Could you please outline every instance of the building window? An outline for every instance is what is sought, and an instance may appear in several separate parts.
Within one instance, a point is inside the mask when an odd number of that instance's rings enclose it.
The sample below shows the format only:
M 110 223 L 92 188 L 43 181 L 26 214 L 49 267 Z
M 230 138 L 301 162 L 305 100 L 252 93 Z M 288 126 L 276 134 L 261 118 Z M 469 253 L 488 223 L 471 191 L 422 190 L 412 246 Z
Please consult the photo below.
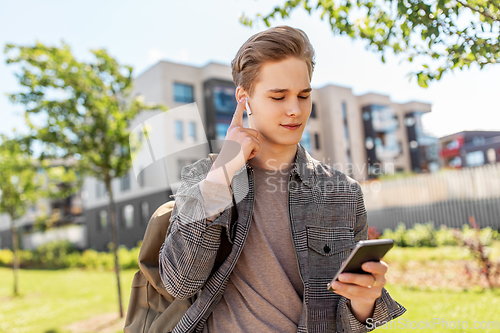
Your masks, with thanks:
M 315 138 L 315 144 L 316 150 L 319 150 L 320 148 L 319 134 L 317 133 L 316 132 L 314 136 Z
M 462 166 L 462 161 L 460 156 L 456 156 L 448 162 L 449 166 L 453 167 L 458 168 Z
M 350 145 L 349 138 L 349 132 L 347 123 L 344 123 L 344 132 L 346 144 L 348 146 Z
M 145 224 L 147 224 L 149 220 L 150 216 L 149 215 L 149 203 L 146 201 L 145 201 L 141 203 L 141 210 L 142 222 Z
M 315 103 L 312 103 L 312 107 L 311 111 L 310 118 L 317 118 L 316 107 Z
M 467 153 L 466 158 L 467 166 L 471 167 L 483 165 L 485 162 L 484 154 L 483 151 L 475 151 L 473 152 Z
M 105 184 L 99 181 L 96 181 L 96 198 L 100 198 L 106 195 L 107 194 L 107 190 Z
M 351 153 L 350 149 L 347 149 L 347 171 L 348 175 L 352 178 L 354 177 L 353 172 L 353 166 Z
M 346 103 L 344 102 L 342 102 L 342 114 L 345 124 L 347 121 L 347 114 Z
M 451 149 L 456 149 L 460 147 L 460 143 L 459 140 L 455 139 L 452 139 L 454 140 L 448 142 L 444 144 L 446 149 L 453 150 Z
M 106 229 L 108 222 L 107 211 L 105 210 L 101 210 L 98 215 L 98 216 L 99 223 L 98 224 L 101 230 L 102 230 Z
M 229 128 L 230 124 L 222 123 L 217 123 L 216 125 L 216 129 L 217 135 L 216 140 L 224 140 L 226 136 L 228 128 Z
M 473 145 L 477 146 L 479 145 L 483 145 L 485 141 L 485 138 L 481 136 L 480 137 L 476 136 L 472 138 L 472 141 Z
M 193 93 L 193 89 L 192 85 L 185 84 L 179 83 L 174 83 L 174 100 L 175 102 L 184 103 L 190 103 L 194 102 Z
M 120 189 L 122 192 L 125 191 L 130 190 L 131 185 L 130 176 L 130 172 L 126 172 L 128 173 L 124 176 L 120 178 Z
M 189 141 L 195 142 L 196 140 L 196 123 L 192 121 L 191 120 L 188 124 L 188 138 L 191 140 Z
M 175 123 L 175 132 L 176 138 L 178 141 L 182 141 L 183 139 L 183 124 L 181 120 L 176 120 Z
M 214 105 L 217 113 L 227 114 L 228 115 L 232 115 L 236 109 L 237 103 L 235 96 L 235 87 L 230 87 L 222 86 L 218 85 L 213 87 L 213 95 Z
M 487 155 L 489 164 L 490 163 L 495 163 L 497 160 L 496 153 L 494 148 L 491 148 L 487 150 Z
M 302 137 L 300 141 L 300 143 L 310 154 L 311 152 L 310 135 L 308 131 L 306 129 L 303 133 Z
M 368 121 L 370 118 L 370 113 L 368 111 L 364 111 L 362 115 L 363 119 L 366 121 Z
M 133 226 L 133 221 L 134 209 L 133 205 L 129 204 L 123 207 L 123 221 L 126 228 L 132 228 Z
M 372 125 L 375 131 L 380 132 L 388 132 L 393 131 L 397 129 L 399 125 L 398 121 L 395 117 L 394 111 L 389 107 L 385 106 L 373 105 L 372 108 L 372 112 L 371 116 L 372 120 Z M 413 124 L 416 120 L 412 117 Z

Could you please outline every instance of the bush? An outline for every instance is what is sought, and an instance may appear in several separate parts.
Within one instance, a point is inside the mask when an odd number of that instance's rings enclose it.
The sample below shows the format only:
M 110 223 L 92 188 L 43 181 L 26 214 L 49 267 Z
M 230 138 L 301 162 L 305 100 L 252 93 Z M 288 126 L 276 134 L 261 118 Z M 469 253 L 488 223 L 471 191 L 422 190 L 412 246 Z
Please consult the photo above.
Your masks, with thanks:
M 33 252 L 34 256 L 32 260 L 35 262 L 35 265 L 39 265 L 39 268 L 53 269 L 58 268 L 64 268 L 68 267 L 66 263 L 66 257 L 67 255 L 76 251 L 75 247 L 68 241 L 55 241 L 44 244 L 40 246 Z
M 395 241 L 395 245 L 403 247 L 406 247 L 407 245 L 405 234 L 406 232 L 406 227 L 403 223 L 399 223 L 395 230 L 394 231 L 390 229 L 385 229 L 381 237 L 379 238 L 389 238 L 394 240 Z
M 499 240 L 499 234 L 497 230 L 493 230 L 490 226 L 485 228 L 481 228 L 479 232 L 479 240 L 480 240 L 482 244 L 487 246 L 491 245 L 493 240 Z M 471 237 L 475 234 L 475 230 L 468 225 L 464 223 L 462 230 L 462 234 L 466 237 Z
M 425 224 L 415 224 L 413 228 L 406 231 L 405 237 L 407 246 L 414 247 L 436 247 L 436 241 L 434 235 L 434 227 L 432 221 Z
M 392 238 L 397 246 L 406 247 L 425 247 L 448 246 L 455 246 L 459 245 L 459 240 L 455 237 L 454 233 L 457 232 L 461 234 L 465 237 L 472 237 L 475 231 L 469 225 L 465 224 L 463 225 L 462 230 L 458 229 L 449 228 L 442 224 L 439 229 L 435 229 L 432 221 L 422 224 L 417 223 L 410 229 L 406 229 L 404 223 L 400 222 L 395 230 L 385 229 L 381 237 L 379 238 Z M 500 240 L 500 236 L 497 230 L 492 229 L 491 227 L 481 228 L 479 232 L 479 235 L 481 243 L 487 246 L 491 245 L 495 240 Z
M 440 229 L 435 231 L 434 232 L 434 236 L 436 241 L 436 245 L 439 246 L 456 246 L 458 245 L 458 241 L 456 237 L 454 237 L 453 232 L 454 229 L 446 227 L 445 225 L 441 225 Z
M 12 251 L 9 249 L 0 249 L 0 266 L 12 266 L 13 260 L 13 251 Z
M 124 269 L 134 269 L 132 268 L 138 269 L 138 259 L 139 255 L 140 247 L 135 247 L 129 250 L 125 247 L 120 246 L 118 250 L 119 262 L 121 268 Z
M 114 255 L 112 251 L 106 252 L 99 252 L 92 249 L 88 249 L 82 252 L 77 251 L 72 244 L 66 241 L 55 241 L 43 245 L 34 250 L 19 250 L 18 252 L 21 268 L 51 269 L 74 268 L 79 268 L 93 270 L 107 270 L 109 271 L 114 269 Z M 121 269 L 138 269 L 138 257 L 141 243 L 136 247 L 129 249 L 122 245 L 118 250 L 119 262 Z M 9 249 L 0 250 L 0 267 L 12 267 L 13 261 L 13 252 Z

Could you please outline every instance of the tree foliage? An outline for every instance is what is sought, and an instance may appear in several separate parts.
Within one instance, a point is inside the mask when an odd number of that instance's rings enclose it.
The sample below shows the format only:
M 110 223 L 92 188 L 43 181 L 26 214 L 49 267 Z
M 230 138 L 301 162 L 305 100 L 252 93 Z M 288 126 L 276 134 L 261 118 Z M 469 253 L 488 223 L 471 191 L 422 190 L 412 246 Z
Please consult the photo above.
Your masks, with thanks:
M 140 96 L 129 98 L 132 87 L 132 66 L 122 66 L 103 49 L 91 51 L 95 59 L 89 63 L 77 61 L 72 55 L 70 47 L 65 43 L 59 48 L 38 43 L 34 46 L 21 46 L 7 45 L 4 51 L 8 54 L 7 64 L 19 64 L 21 72 L 16 74 L 21 85 L 26 90 L 9 95 L 12 102 L 23 104 L 26 109 L 26 121 L 32 131 L 33 138 L 44 143 L 41 159 L 60 157 L 73 157 L 79 162 L 74 165 L 83 174 L 92 176 L 104 182 L 106 177 L 114 178 L 124 176 L 129 170 L 131 166 L 129 143 L 129 126 L 132 119 L 142 110 L 164 108 L 157 105 L 145 105 Z
M 37 168 L 33 161 L 25 143 L 23 140 L 10 138 L 0 133 L 0 213 L 5 213 L 9 215 L 12 221 L 16 220 L 23 216 L 26 212 L 27 207 L 35 202 L 38 197 L 43 184 L 41 177 L 37 177 Z
M 477 64 L 481 68 L 487 65 L 500 63 L 500 0 L 443 0 L 433 1 L 411 0 L 394 1 L 390 0 L 318 0 L 315 6 L 308 0 L 288 0 L 281 6 L 276 6 L 268 15 L 258 14 L 253 20 L 243 14 L 240 18 L 240 22 L 245 25 L 252 26 L 254 20 L 262 20 L 269 28 L 271 19 L 275 19 L 275 15 L 279 15 L 283 18 L 288 18 L 293 10 L 302 8 L 310 14 L 316 11 L 321 12 L 321 20 L 326 18 L 333 33 L 367 41 L 367 49 L 382 53 L 381 58 L 385 63 L 384 54 L 391 51 L 411 62 L 418 59 L 421 69 L 408 75 L 416 77 L 420 86 L 427 88 L 429 81 L 441 79 L 443 73 Z

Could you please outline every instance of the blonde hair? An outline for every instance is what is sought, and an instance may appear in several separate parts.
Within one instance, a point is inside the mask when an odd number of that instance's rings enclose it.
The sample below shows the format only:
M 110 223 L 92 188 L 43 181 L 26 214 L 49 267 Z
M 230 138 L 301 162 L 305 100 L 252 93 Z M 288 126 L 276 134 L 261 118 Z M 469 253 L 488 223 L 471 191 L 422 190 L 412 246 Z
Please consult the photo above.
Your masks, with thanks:
M 280 61 L 290 57 L 294 57 L 305 61 L 309 72 L 309 81 L 311 81 L 315 63 L 315 53 L 307 35 L 303 30 L 284 25 L 267 29 L 252 36 L 241 46 L 231 64 L 233 80 L 236 86 L 240 86 L 251 96 L 253 95 L 256 81 L 260 68 L 265 61 Z

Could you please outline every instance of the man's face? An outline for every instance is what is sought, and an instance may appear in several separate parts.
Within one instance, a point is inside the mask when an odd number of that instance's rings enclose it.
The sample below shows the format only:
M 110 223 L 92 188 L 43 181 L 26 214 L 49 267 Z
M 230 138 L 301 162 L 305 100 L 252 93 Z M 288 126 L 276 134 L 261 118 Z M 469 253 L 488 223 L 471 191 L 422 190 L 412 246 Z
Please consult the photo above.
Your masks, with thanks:
M 248 99 L 255 127 L 265 140 L 272 144 L 281 145 L 296 145 L 300 140 L 311 112 L 312 106 L 310 92 L 311 88 L 309 80 L 308 70 L 305 61 L 294 58 L 290 58 L 277 62 L 267 62 L 262 65 L 255 87 L 254 93 L 252 97 Z M 285 127 L 288 124 L 299 124 L 299 126 L 292 129 Z

